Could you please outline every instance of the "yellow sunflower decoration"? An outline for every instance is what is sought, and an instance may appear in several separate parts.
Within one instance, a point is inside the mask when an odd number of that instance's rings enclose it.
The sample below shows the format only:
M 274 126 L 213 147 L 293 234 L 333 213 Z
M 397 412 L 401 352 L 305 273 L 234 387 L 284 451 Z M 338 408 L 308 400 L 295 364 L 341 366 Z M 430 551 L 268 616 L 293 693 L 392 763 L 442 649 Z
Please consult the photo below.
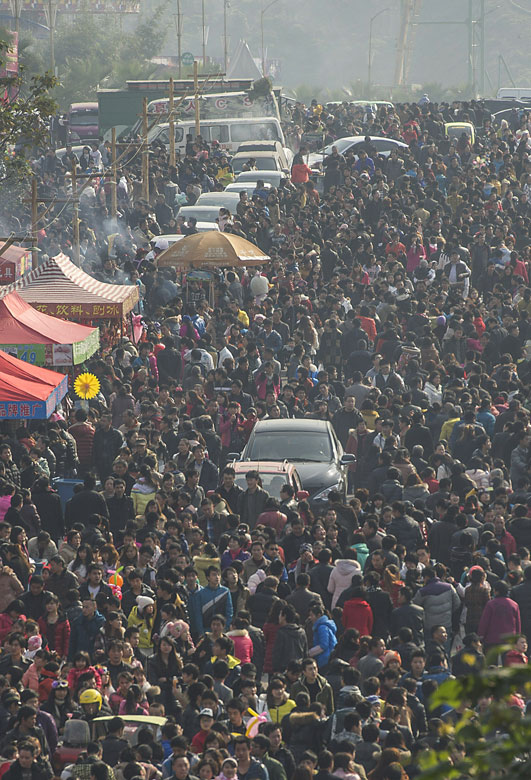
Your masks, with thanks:
M 78 376 L 74 383 L 74 388 L 77 395 L 81 398 L 87 400 L 93 399 L 99 393 L 100 387 L 100 383 L 98 379 L 94 374 L 86 372 Z

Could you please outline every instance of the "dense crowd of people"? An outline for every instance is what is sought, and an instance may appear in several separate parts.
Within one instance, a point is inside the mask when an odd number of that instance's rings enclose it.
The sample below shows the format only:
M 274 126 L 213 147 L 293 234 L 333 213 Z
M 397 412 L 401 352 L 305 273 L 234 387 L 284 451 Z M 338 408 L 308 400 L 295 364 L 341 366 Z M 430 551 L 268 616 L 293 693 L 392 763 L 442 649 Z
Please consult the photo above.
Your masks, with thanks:
M 262 269 L 219 271 L 213 302 L 201 282 L 157 267 L 156 256 L 168 246 L 160 235 L 197 230 L 178 216 L 179 204 L 193 204 L 201 192 L 221 190 L 233 177 L 230 161 L 217 146 L 190 139 L 185 157 L 171 169 L 165 148 L 152 150 L 150 203 L 138 198 L 139 157 L 133 149 L 121 162 L 118 217 L 110 217 L 110 188 L 104 176 L 83 191 L 80 204 L 82 268 L 106 282 L 137 284 L 143 336 L 135 341 L 106 330 L 101 353 L 87 365 L 100 381 L 100 394 L 88 403 L 71 403 L 48 421 L 5 427 L 0 448 L 0 750 L 5 780 L 48 780 L 54 773 L 83 780 L 313 780 L 402 780 L 419 775 L 418 754 L 447 740 L 443 726 L 456 716 L 451 706 L 431 706 L 430 695 L 446 680 L 483 670 L 486 651 L 512 640 L 498 655 L 499 665 L 527 664 L 531 622 L 530 358 L 531 330 L 529 113 L 517 113 L 497 129 L 479 103 L 439 106 L 426 100 L 394 108 L 296 105 L 285 131 L 295 152 L 291 178 L 241 197 L 236 214 L 220 209 L 219 228 L 249 238 L 272 258 Z M 345 452 L 357 456 L 349 468 L 349 495 L 332 490 L 322 502 L 300 497 L 288 483 L 274 497 L 261 487 L 260 473 L 250 468 L 240 487 L 229 455 L 242 451 L 257 421 L 280 418 L 329 420 Z M 83 169 L 106 164 L 106 147 L 93 146 L 91 163 L 50 151 L 34 162 L 42 193 L 67 196 L 72 161 Z M 305 138 L 313 134 L 331 142 L 346 135 L 365 135 L 365 148 L 356 155 L 331 151 L 318 178 L 307 163 Z M 60 203 L 38 238 L 43 255 L 73 254 L 68 210 Z M 165 716 L 165 726 L 139 729 L 134 747 L 123 736 L 131 715 Z M 72 744 L 76 728 L 86 735 L 79 757 L 62 765 L 57 744 Z M 472 121 L 477 137 L 444 138 L 443 122 Z M 371 136 L 403 140 L 408 149 L 380 157 Z M 56 476 L 79 481 L 65 507 L 53 486 Z M 529 692 L 524 689 L 507 704 L 527 713 Z M 482 699 L 471 716 L 481 722 L 492 702 Z

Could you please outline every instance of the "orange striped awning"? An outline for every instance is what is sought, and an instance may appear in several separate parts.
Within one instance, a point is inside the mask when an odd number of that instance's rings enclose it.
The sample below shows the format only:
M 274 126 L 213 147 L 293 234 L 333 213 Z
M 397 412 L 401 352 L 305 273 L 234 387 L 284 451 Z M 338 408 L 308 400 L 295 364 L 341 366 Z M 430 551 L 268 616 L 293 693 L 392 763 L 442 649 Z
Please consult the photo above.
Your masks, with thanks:
M 133 309 L 138 300 L 138 290 L 136 285 L 116 285 L 100 282 L 80 269 L 62 253 L 47 260 L 36 269 L 25 275 L 9 286 L 0 287 L 0 298 L 16 290 L 20 297 L 39 311 L 55 317 L 72 320 L 83 319 L 120 319 Z

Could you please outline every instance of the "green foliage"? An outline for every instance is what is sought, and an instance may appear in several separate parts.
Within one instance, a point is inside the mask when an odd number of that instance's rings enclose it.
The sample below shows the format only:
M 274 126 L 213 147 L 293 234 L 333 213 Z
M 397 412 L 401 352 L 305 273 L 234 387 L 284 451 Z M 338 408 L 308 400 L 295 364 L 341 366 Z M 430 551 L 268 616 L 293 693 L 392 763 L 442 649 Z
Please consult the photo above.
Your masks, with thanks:
M 98 87 L 110 88 L 123 87 L 128 80 L 155 78 L 159 67 L 150 61 L 160 50 L 168 30 L 164 15 L 169 0 L 165 0 L 149 15 L 140 18 L 133 30 L 122 30 L 118 16 L 83 13 L 76 14 L 71 22 L 59 24 L 55 45 L 59 84 L 55 94 L 62 110 L 66 110 L 71 102 L 95 99 Z
M 0 78 L 0 93 L 2 97 L 6 92 L 13 97 L 3 105 L 0 114 L 0 184 L 16 185 L 20 183 L 31 173 L 29 162 L 23 154 L 14 154 L 15 143 L 22 149 L 41 146 L 46 142 L 50 117 L 55 114 L 57 106 L 50 93 L 57 81 L 48 73 L 42 76 L 33 76 L 26 78 L 23 66 L 19 66 L 19 74 Z M 8 46 L 5 40 L 0 40 L 0 68 L 4 68 Z
M 511 705 L 510 696 L 524 691 L 526 699 L 531 689 L 531 668 L 527 666 L 514 666 L 502 668 L 492 665 L 480 674 L 472 674 L 459 680 L 451 679 L 441 685 L 430 698 L 430 710 L 442 705 L 452 706 L 457 716 L 456 723 L 443 725 L 439 747 L 421 754 L 419 760 L 422 772 L 418 780 L 449 780 L 453 778 L 471 777 L 477 780 L 500 780 L 504 778 L 529 778 L 531 774 L 531 717 L 523 716 L 520 709 Z M 495 664 L 499 653 L 510 649 L 506 646 L 492 651 L 487 658 L 487 664 Z

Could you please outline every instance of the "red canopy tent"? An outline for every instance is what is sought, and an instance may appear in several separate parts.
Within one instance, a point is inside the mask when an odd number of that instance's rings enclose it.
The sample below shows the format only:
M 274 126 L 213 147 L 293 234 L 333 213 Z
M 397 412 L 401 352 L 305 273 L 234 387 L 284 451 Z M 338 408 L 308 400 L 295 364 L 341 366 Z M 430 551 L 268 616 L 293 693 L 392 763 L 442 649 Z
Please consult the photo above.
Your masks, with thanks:
M 0 299 L 0 348 L 30 363 L 40 365 L 75 365 L 84 361 L 96 351 L 99 345 L 99 329 L 69 322 L 67 327 L 64 321 L 38 311 L 21 298 L 15 291 Z
M 47 419 L 68 391 L 68 380 L 66 376 L 50 370 L 31 365 L 0 351 L 0 419 Z
M 136 285 L 117 285 L 100 282 L 76 266 L 63 253 L 49 259 L 14 283 L 0 290 L 0 298 L 15 291 L 27 302 L 41 312 L 62 318 L 76 320 L 109 319 L 120 320 L 133 309 L 138 300 L 138 289 Z

